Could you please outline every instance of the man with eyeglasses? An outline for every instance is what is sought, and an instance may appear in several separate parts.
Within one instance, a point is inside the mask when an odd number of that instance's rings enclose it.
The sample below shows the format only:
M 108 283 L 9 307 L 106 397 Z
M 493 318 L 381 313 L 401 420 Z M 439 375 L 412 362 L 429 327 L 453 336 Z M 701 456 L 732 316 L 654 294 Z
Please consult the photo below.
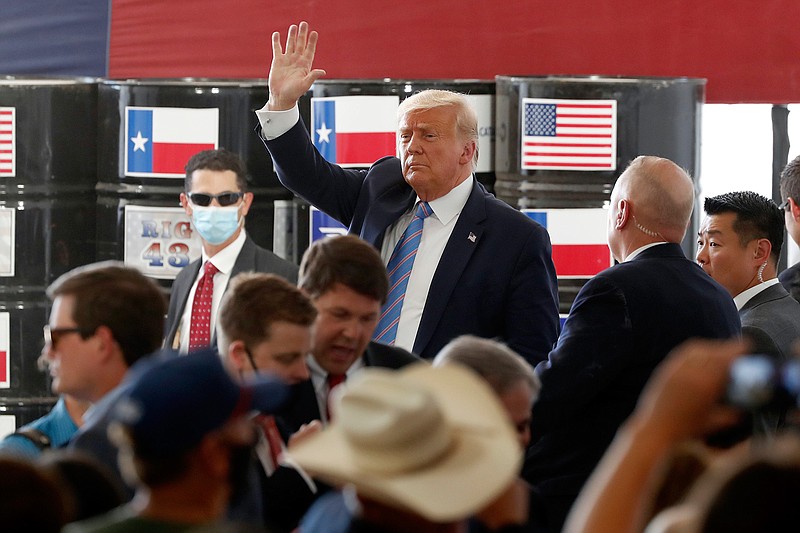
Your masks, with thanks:
M 54 392 L 69 394 L 79 399 L 96 404 L 120 383 L 130 367 L 141 358 L 159 349 L 165 306 L 164 297 L 158 285 L 135 269 L 116 262 L 104 262 L 77 268 L 60 277 L 48 288 L 47 293 L 53 301 L 49 322 L 45 329 L 45 344 L 43 352 L 49 367 Z
M 159 348 L 163 331 L 166 302 L 160 288 L 136 270 L 114 262 L 104 262 L 78 268 L 58 278 L 47 290 L 47 294 L 53 301 L 49 324 L 44 326 L 44 345 L 40 361 L 50 372 L 53 391 L 61 396 L 55 407 L 45 416 L 20 429 L 0 444 L 0 453 L 12 453 L 34 457 L 47 449 L 64 447 L 75 435 L 83 419 L 88 421 L 100 411 L 104 402 L 119 385 L 131 365 Z
M 800 155 L 786 165 L 780 177 L 780 190 L 783 201 L 779 208 L 784 211 L 785 223 L 787 232 L 794 242 L 800 245 L 800 202 L 800 165 Z M 792 296 L 796 300 L 800 301 L 800 262 L 784 270 L 779 274 L 778 279 L 783 286 Z
M 178 275 L 173 283 L 167 319 L 165 345 L 185 353 L 211 345 L 217 345 L 216 320 L 221 299 L 230 279 L 239 273 L 250 271 L 274 273 L 296 283 L 297 266 L 258 246 L 244 231 L 244 219 L 253 203 L 253 194 L 247 191 L 246 170 L 244 163 L 238 155 L 223 149 L 200 151 L 190 158 L 186 165 L 185 192 L 180 194 L 180 201 L 202 241 L 202 257 L 186 266 Z

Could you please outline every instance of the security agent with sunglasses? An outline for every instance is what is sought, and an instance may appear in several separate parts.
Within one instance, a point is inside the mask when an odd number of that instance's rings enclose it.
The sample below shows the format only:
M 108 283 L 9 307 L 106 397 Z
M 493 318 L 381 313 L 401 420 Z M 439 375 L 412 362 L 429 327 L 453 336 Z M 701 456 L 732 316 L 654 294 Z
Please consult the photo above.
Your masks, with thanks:
M 197 347 L 217 344 L 216 325 L 220 301 L 230 279 L 238 273 L 252 271 L 276 274 L 294 283 L 297 278 L 297 266 L 256 245 L 243 229 L 245 217 L 253 201 L 253 194 L 247 191 L 245 164 L 238 155 L 223 149 L 202 151 L 191 157 L 186 166 L 185 192 L 180 195 L 180 201 L 195 228 L 199 233 L 203 244 L 202 257 L 186 266 L 177 276 L 172 287 L 166 326 L 165 346 L 185 353 Z M 210 316 L 201 317 L 202 298 L 204 294 L 210 295 Z M 212 285 L 207 286 L 206 274 Z

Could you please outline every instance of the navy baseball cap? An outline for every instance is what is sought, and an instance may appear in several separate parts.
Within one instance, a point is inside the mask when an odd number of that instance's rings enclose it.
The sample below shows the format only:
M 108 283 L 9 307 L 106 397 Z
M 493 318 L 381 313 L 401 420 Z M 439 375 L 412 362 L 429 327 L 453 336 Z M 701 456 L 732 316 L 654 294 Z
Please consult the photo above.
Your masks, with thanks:
M 289 395 L 289 386 L 276 378 L 266 376 L 241 384 L 235 382 L 223 365 L 219 356 L 214 350 L 203 350 L 186 355 L 152 360 L 142 368 L 136 368 L 127 389 L 114 409 L 114 418 L 129 429 L 136 443 L 137 452 L 149 456 L 170 456 L 194 449 L 207 434 L 222 427 L 226 422 L 253 411 L 272 413 L 281 407 Z

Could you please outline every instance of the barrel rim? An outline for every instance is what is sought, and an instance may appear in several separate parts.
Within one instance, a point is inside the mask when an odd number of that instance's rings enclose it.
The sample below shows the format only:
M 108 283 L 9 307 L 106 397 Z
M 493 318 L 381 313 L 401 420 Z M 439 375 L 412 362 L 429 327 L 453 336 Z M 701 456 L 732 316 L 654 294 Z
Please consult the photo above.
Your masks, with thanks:
M 661 82 L 682 82 L 703 85 L 707 84 L 707 78 L 686 77 L 650 76 L 610 75 L 593 74 L 583 75 L 561 74 L 551 74 L 549 75 L 499 75 L 495 76 L 495 81 L 512 82 L 537 81 L 550 81 L 562 83 L 596 82 L 601 83 L 605 82 L 622 83 Z
M 228 87 L 257 86 L 267 88 L 268 79 L 262 78 L 243 78 L 239 79 L 231 78 L 206 78 L 185 77 L 181 78 L 129 78 L 121 79 L 108 78 L 98 80 L 99 85 L 111 85 L 140 86 L 144 87 L 149 86 L 194 86 L 213 87 L 215 86 Z

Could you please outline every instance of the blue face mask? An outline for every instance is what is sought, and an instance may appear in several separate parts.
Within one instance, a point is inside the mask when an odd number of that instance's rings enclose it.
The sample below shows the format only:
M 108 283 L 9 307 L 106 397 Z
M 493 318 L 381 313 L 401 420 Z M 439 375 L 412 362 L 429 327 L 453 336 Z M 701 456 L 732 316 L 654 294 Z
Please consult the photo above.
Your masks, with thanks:
M 222 243 L 229 239 L 239 227 L 238 206 L 219 207 L 215 206 L 202 207 L 200 206 L 193 206 L 192 220 L 195 228 L 200 234 L 204 240 L 213 245 L 217 245 Z

